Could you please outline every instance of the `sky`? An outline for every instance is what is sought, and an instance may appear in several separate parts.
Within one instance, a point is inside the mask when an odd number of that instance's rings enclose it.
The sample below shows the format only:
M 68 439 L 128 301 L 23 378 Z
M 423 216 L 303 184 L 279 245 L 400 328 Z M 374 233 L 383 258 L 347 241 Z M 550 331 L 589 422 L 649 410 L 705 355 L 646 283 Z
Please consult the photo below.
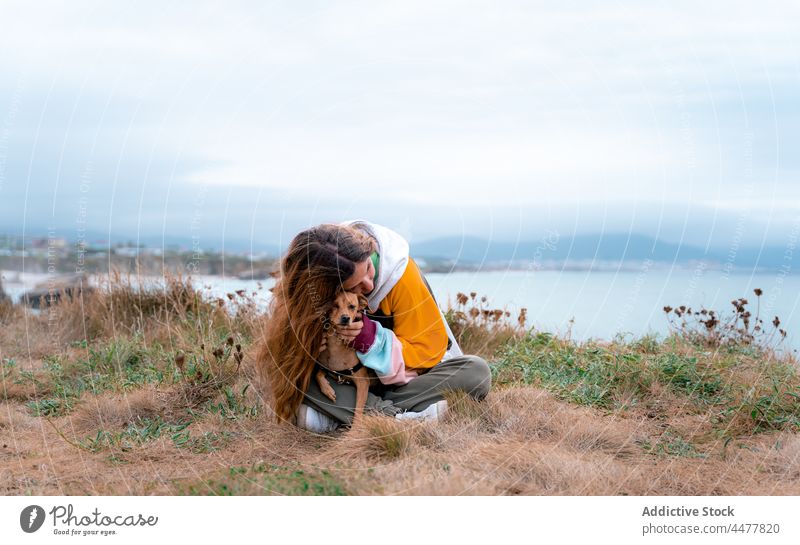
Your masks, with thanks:
M 569 2 L 450 1 L 326 2 L 21 2 L 5 0 L 0 11 L 0 233 L 139 240 L 191 239 L 204 248 L 285 243 L 299 230 L 322 222 L 364 218 L 395 228 L 411 241 L 456 235 L 506 240 L 533 240 L 545 233 L 636 233 L 699 246 L 790 245 L 800 226 L 800 5 L 796 2 Z

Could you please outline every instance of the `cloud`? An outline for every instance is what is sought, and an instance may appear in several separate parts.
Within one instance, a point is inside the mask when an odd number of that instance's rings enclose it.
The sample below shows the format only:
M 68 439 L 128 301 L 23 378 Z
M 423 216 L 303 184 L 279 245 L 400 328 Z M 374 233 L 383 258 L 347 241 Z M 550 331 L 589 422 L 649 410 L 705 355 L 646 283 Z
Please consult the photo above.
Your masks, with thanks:
M 795 2 L 620 3 L 440 2 L 407 1 L 281 4 L 257 2 L 113 5 L 102 2 L 44 3 L 10 2 L 3 10 L 7 26 L 0 38 L 4 82 L 1 87 L 0 132 L 0 210 L 18 219 L 20 188 L 69 217 L 74 203 L 57 195 L 78 182 L 84 164 L 95 164 L 95 197 L 104 211 L 99 226 L 159 225 L 155 217 L 191 217 L 191 207 L 172 197 L 208 190 L 248 215 L 254 194 L 270 195 L 270 211 L 298 224 L 329 212 L 357 208 L 396 214 L 398 223 L 428 225 L 425 214 L 448 202 L 441 215 L 454 225 L 462 220 L 459 210 L 516 210 L 531 216 L 549 208 L 562 210 L 563 225 L 576 225 L 575 203 L 596 230 L 609 226 L 604 214 L 585 215 L 585 210 L 615 210 L 624 218 L 631 202 L 649 210 L 669 209 L 663 221 L 679 234 L 688 221 L 680 206 L 718 215 L 751 213 L 753 217 L 779 210 L 778 223 L 792 220 L 786 203 L 800 200 L 797 186 L 800 109 L 797 105 L 798 45 L 794 27 L 800 8 Z M 514 231 L 513 219 L 504 219 L 506 234 Z M 242 224 L 239 235 L 248 236 L 251 228 Z M 182 188 L 167 200 L 167 188 Z

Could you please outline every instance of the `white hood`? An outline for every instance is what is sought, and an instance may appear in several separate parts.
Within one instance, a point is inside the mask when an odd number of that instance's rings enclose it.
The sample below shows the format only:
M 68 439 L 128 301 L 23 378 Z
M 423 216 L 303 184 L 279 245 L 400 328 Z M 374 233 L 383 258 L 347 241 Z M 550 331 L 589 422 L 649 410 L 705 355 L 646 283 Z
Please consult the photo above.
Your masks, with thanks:
M 370 312 L 375 312 L 378 308 L 379 304 L 388 293 L 397 283 L 404 273 L 409 260 L 409 246 L 407 241 L 400 235 L 389 228 L 362 220 L 343 221 L 343 225 L 354 227 L 367 234 L 377 241 L 379 257 L 379 264 L 378 277 L 372 291 L 368 296 L 368 304 Z

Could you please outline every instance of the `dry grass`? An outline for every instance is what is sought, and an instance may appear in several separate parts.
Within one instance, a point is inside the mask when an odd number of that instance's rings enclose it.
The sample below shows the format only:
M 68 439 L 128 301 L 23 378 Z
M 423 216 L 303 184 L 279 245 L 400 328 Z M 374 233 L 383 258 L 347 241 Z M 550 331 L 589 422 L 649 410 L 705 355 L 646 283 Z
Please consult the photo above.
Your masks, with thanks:
M 69 428 L 75 432 L 76 437 L 87 436 L 100 430 L 116 430 L 124 428 L 128 423 L 163 416 L 169 409 L 158 389 L 151 387 L 145 387 L 126 394 L 87 396 L 82 402 L 80 406 L 69 419 Z
M 226 298 L 210 300 L 194 287 L 188 278 L 167 273 L 160 282 L 113 272 L 97 289 L 87 290 L 72 297 L 62 296 L 60 303 L 45 309 L 40 313 L 25 311 L 18 305 L 12 305 L 11 310 L 0 308 L 0 322 L 7 326 L 0 339 L 9 355 L 41 357 L 51 355 L 74 343 L 141 335 L 146 343 L 153 342 L 171 346 L 198 345 L 213 336 L 217 341 L 222 332 L 234 331 L 241 336 L 251 337 L 257 329 L 260 318 L 253 295 L 241 291 L 227 294 Z
M 704 349 L 674 335 L 659 344 L 648 337 L 632 343 L 614 342 L 588 342 L 579 344 L 544 333 L 533 333 L 527 337 L 507 344 L 498 355 L 493 366 L 495 384 L 509 385 L 526 384 L 542 386 L 565 400 L 582 405 L 594 406 L 615 412 L 627 411 L 672 424 L 688 419 L 697 422 L 697 438 L 704 434 L 726 440 L 763 431 L 800 430 L 800 375 L 797 362 L 793 356 L 747 345 Z
M 487 359 L 491 359 L 501 347 L 510 341 L 524 336 L 527 331 L 527 309 L 523 308 L 512 322 L 511 313 L 507 309 L 490 308 L 486 297 L 473 292 L 468 295 L 459 292 L 456 296 L 455 306 L 448 300 L 448 308 L 445 312 L 445 316 L 458 343 L 464 353 L 478 355 Z
M 457 410 L 440 424 L 415 424 L 374 416 L 366 418 L 362 427 L 329 438 L 271 424 L 266 418 L 232 420 L 213 414 L 197 420 L 186 429 L 192 439 L 203 440 L 213 434 L 207 451 L 178 448 L 168 432 L 125 449 L 111 447 L 93 452 L 73 446 L 101 429 L 120 430 L 137 420 L 163 413 L 163 399 L 151 392 L 86 399 L 73 416 L 52 419 L 54 427 L 41 423 L 12 404 L 0 405 L 2 431 L 11 431 L 15 441 L 4 448 L 0 488 L 4 494 L 87 494 L 258 493 L 303 492 L 363 494 L 520 494 L 681 495 L 800 494 L 800 442 L 796 434 L 781 432 L 741 438 L 724 447 L 720 444 L 706 450 L 704 458 L 652 452 L 639 447 L 642 440 L 661 436 L 661 427 L 652 421 L 610 416 L 593 409 L 570 406 L 538 388 L 524 387 L 493 392 L 485 402 L 485 411 Z M 251 469 L 265 463 L 268 469 L 259 471 Z
M 5 325 L 11 322 L 16 319 L 18 312 L 17 307 L 13 305 L 10 299 L 4 297 L 2 292 L 0 292 L 0 325 Z
M 114 273 L 97 289 L 83 294 L 73 299 L 68 298 L 56 307 L 59 314 L 57 329 L 60 341 L 65 342 L 129 335 L 134 332 L 152 333 L 155 338 L 164 337 L 158 333 L 166 333 L 169 338 L 181 328 L 172 326 L 194 319 L 202 326 L 224 320 L 224 312 L 212 303 L 205 300 L 192 284 L 182 277 L 169 275 L 165 277 L 163 283 L 150 284 L 131 276 Z
M 118 289 L 100 290 L 82 303 L 96 314 L 82 315 L 77 300 L 58 306 L 65 336 L 54 341 L 46 317 L 12 309 L 13 319 L 2 330 L 0 424 L 0 494 L 46 494 L 385 494 L 756 495 L 800 495 L 800 438 L 796 418 L 798 385 L 796 361 L 747 349 L 706 350 L 675 338 L 660 342 L 646 338 L 631 343 L 581 344 L 525 330 L 524 317 L 470 313 L 468 304 L 481 305 L 479 297 L 461 301 L 465 318 L 449 314 L 467 351 L 481 353 L 492 362 L 496 385 L 482 403 L 458 392 L 447 393 L 450 411 L 438 424 L 408 422 L 370 415 L 357 428 L 324 437 L 274 423 L 253 370 L 250 346 L 260 318 L 242 295 L 234 294 L 225 301 L 202 301 L 188 285 L 138 293 L 122 278 Z M 13 333 L 27 335 L 26 342 L 7 343 Z M 76 337 L 76 324 L 94 333 Z

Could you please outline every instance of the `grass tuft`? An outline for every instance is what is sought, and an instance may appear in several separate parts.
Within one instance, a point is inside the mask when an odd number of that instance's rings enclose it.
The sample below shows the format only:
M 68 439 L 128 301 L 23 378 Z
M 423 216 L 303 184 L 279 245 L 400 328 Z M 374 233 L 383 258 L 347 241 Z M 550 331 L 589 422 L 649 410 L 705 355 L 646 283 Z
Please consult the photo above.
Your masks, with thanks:
M 311 471 L 294 467 L 260 463 L 247 467 L 232 467 L 222 476 L 197 483 L 179 485 L 180 492 L 190 495 L 210 495 L 229 496 L 252 495 L 309 496 L 342 496 L 347 494 L 345 486 L 327 471 Z

